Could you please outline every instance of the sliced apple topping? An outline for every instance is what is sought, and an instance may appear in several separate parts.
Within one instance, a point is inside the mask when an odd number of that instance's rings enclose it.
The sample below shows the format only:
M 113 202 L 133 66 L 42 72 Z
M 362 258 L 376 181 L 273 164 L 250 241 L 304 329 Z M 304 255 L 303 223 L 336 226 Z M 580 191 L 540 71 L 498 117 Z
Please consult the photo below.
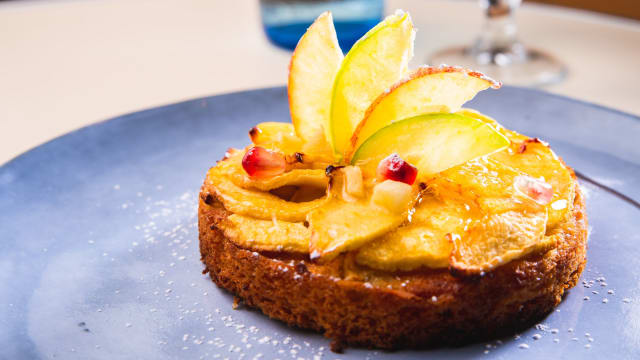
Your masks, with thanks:
M 380 162 L 377 168 L 377 177 L 383 181 L 386 180 L 390 180 L 402 182 L 411 185 L 414 183 L 417 176 L 418 171 L 416 167 L 403 160 L 398 154 L 394 153 L 382 160 Z
M 399 185 L 403 188 L 381 189 L 378 201 L 379 205 L 373 204 L 368 197 L 360 198 L 344 197 L 345 189 L 349 189 L 349 174 L 353 172 L 347 168 L 333 169 L 330 173 L 331 177 L 329 199 L 327 203 L 322 206 L 311 211 L 307 218 L 312 234 L 309 246 L 311 257 L 323 261 L 329 261 L 342 252 L 356 249 L 399 226 L 407 219 L 407 215 L 418 195 L 417 191 L 412 191 L 411 186 L 400 182 L 388 181 Z M 395 198 L 401 196 L 402 200 Z
M 491 157 L 526 174 L 535 179 L 544 179 L 545 182 L 550 185 L 553 191 L 552 196 L 547 206 L 548 214 L 548 227 L 552 228 L 563 221 L 570 214 L 575 194 L 575 185 L 574 176 L 571 170 L 560 161 L 556 155 L 545 142 L 529 141 L 529 138 L 506 129 L 501 129 L 502 132 L 511 139 L 511 146 L 506 150 L 493 154 Z M 550 205 L 561 200 L 566 201 L 567 206 L 563 207 L 554 207 Z
M 475 221 L 469 226 L 469 230 L 460 236 L 453 234 L 449 236 L 453 246 L 450 260 L 450 264 L 454 274 L 475 274 L 490 270 L 500 265 L 534 252 L 544 252 L 555 246 L 556 238 L 545 235 L 547 217 L 546 210 L 543 206 L 532 207 L 500 213 L 490 213 Z
M 321 129 L 313 133 L 309 133 L 306 138 L 302 145 L 302 152 L 308 156 L 310 156 L 314 159 L 314 162 L 322 162 L 328 164 L 323 167 L 334 162 L 334 158 L 333 151 L 326 137 L 323 129 Z
M 408 67 L 408 63 L 413 54 L 414 29 L 408 13 L 399 12 L 388 17 L 364 35 L 352 48 L 343 60 L 334 82 L 333 87 L 328 137 L 338 158 L 342 157 L 356 126 L 362 119 L 366 110 L 376 97 L 405 75 Z
M 216 165 L 217 173 L 229 179 L 237 186 L 246 189 L 269 191 L 279 188 L 284 187 L 309 188 L 326 190 L 328 179 L 325 175 L 324 169 L 310 168 L 293 168 L 279 175 L 264 177 L 250 177 L 242 165 L 242 160 L 247 153 L 241 150 L 233 149 L 229 149 L 227 153 L 227 157 Z
M 490 87 L 499 88 L 499 83 L 479 73 L 452 66 L 427 67 L 425 66 L 418 69 L 407 78 L 393 85 L 390 90 L 382 93 L 368 108 L 364 117 L 359 123 L 351 137 L 349 145 L 345 153 L 345 159 L 349 160 L 355 151 L 361 144 L 378 130 L 391 123 L 399 120 L 423 114 L 442 112 L 457 112 L 464 103 L 472 99 L 477 93 Z
M 355 258 L 358 263 L 377 269 L 392 271 L 400 270 L 408 271 L 426 266 L 430 268 L 446 268 L 449 264 L 449 258 L 452 247 L 446 236 L 449 233 L 461 233 L 465 220 L 471 216 L 471 209 L 462 205 L 458 202 L 439 199 L 432 194 L 426 194 L 416 206 L 409 223 L 394 230 L 358 250 Z
M 323 261 L 328 261 L 343 252 L 359 248 L 368 242 L 399 226 L 403 221 L 403 216 L 389 213 L 384 207 L 371 207 L 369 203 L 364 201 L 350 202 L 337 199 L 333 199 L 324 205 L 314 210 L 309 214 L 308 219 L 312 233 L 309 245 L 312 259 L 319 259 Z
M 396 214 L 400 214 L 406 211 L 412 206 L 415 200 L 415 196 L 412 186 L 402 182 L 390 180 L 386 180 L 381 183 L 375 185 L 371 199 L 372 204 L 386 209 L 390 212 Z
M 326 189 L 328 182 L 323 170 L 317 169 L 295 169 L 276 176 L 260 178 L 247 177 L 242 174 L 231 174 L 232 181 L 238 186 L 245 188 L 265 191 L 269 191 L 283 187 L 309 188 Z
M 287 201 L 269 192 L 243 188 L 235 184 L 229 176 L 225 173 L 225 169 L 219 165 L 210 169 L 207 176 L 206 182 L 213 190 L 212 194 L 217 200 L 223 204 L 224 208 L 233 213 L 265 220 L 271 220 L 275 217 L 278 220 L 293 222 L 299 222 L 304 221 L 306 217 L 312 210 L 321 206 L 326 203 L 328 197 L 315 198 L 308 201 L 298 202 Z
M 419 116 L 395 122 L 379 130 L 360 146 L 352 158 L 351 163 L 361 166 L 364 176 L 374 176 L 380 161 L 389 154 L 395 153 L 418 168 L 418 176 L 429 176 L 472 159 L 499 151 L 509 146 L 509 141 L 492 127 L 482 121 L 458 114 L 444 113 L 436 113 Z
M 278 175 L 284 173 L 286 169 L 286 162 L 285 157 L 281 154 L 256 146 L 249 149 L 245 154 L 242 160 L 242 166 L 249 176 L 257 178 L 268 177 Z
M 303 144 L 301 139 L 296 134 L 293 125 L 289 123 L 273 122 L 263 122 L 252 128 L 249 132 L 250 139 L 254 145 L 262 147 L 269 150 L 275 150 L 284 153 L 290 153 L 301 152 Z
M 355 166 L 347 166 L 343 168 L 343 170 L 345 179 L 343 189 L 343 198 L 351 200 L 363 197 L 365 194 L 365 192 L 363 180 L 362 173 L 359 167 Z
M 550 202 L 547 206 L 548 216 L 547 226 L 549 231 L 566 218 L 570 212 L 575 194 L 575 184 L 572 171 L 558 159 L 547 143 L 539 139 L 532 139 L 526 136 L 499 126 L 496 120 L 471 109 L 461 109 L 459 113 L 482 121 L 491 125 L 508 138 L 511 142 L 509 148 L 491 155 L 491 158 L 520 171 L 534 178 L 543 179 L 552 187 L 553 193 Z M 567 205 L 563 207 L 551 206 L 558 201 Z
M 473 110 L 460 108 L 480 91 L 501 85 L 479 73 L 451 66 L 422 67 L 408 75 L 408 63 L 413 54 L 414 29 L 409 14 L 398 12 L 378 24 L 357 42 L 345 57 L 340 50 L 330 12 L 320 15 L 299 41 L 289 64 L 288 93 L 292 124 L 265 121 L 249 132 L 253 145 L 245 153 L 234 151 L 210 171 L 205 184 L 211 196 L 232 213 L 223 223 L 225 234 L 240 246 L 258 250 L 309 253 L 311 258 L 324 263 L 347 251 L 352 262 L 379 270 L 410 271 L 421 267 L 438 268 L 449 267 L 455 274 L 478 274 L 530 253 L 548 250 L 555 242 L 553 225 L 561 222 L 571 208 L 574 194 L 573 175 L 544 143 L 504 129 L 494 120 Z
M 325 12 L 318 17 L 299 41 L 291 58 L 289 69 L 288 92 L 290 111 L 293 125 L 297 134 L 308 145 L 304 152 L 317 154 L 325 152 L 332 153 L 325 136 L 328 130 L 331 96 L 334 80 L 343 58 L 342 52 L 339 46 L 333 22 L 331 12 Z
M 301 222 L 288 222 L 275 219 L 269 220 L 262 220 L 236 214 L 232 214 L 221 222 L 220 226 L 226 237 L 239 246 L 242 247 L 260 251 L 282 251 L 300 253 L 308 253 L 308 243 L 310 236 L 310 231 Z

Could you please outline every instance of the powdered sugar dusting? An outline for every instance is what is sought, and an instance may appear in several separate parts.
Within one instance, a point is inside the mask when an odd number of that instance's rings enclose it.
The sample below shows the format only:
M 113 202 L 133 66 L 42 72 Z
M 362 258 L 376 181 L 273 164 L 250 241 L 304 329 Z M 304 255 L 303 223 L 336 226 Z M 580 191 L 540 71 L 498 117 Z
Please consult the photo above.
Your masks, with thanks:
M 259 313 L 241 305 L 237 311 L 232 308 L 233 298 L 226 292 L 219 289 L 208 276 L 201 273 L 204 267 L 200 260 L 197 220 L 198 193 L 187 191 L 171 196 L 165 194 L 165 186 L 158 184 L 150 190 L 129 189 L 125 185 L 114 186 L 111 191 L 128 198 L 118 202 L 114 211 L 125 219 L 136 213 L 136 222 L 125 229 L 119 229 L 119 234 L 108 237 L 92 234 L 90 253 L 82 256 L 84 260 L 104 264 L 106 271 L 111 271 L 114 279 L 96 283 L 79 291 L 101 294 L 91 295 L 93 305 L 80 315 L 82 334 L 101 333 L 100 337 L 85 338 L 92 352 L 100 351 L 103 355 L 123 353 L 138 358 L 170 359 L 177 358 L 218 359 L 274 359 L 275 353 L 281 358 L 321 359 L 327 356 L 329 342 L 319 334 L 302 333 L 289 329 Z M 138 347 L 150 348 L 137 353 L 123 345 L 135 341 Z M 86 349 L 75 345 L 72 352 L 87 353 Z M 367 350 L 366 357 L 373 358 L 375 353 Z M 104 334 L 123 338 L 115 341 Z M 78 261 L 63 260 L 66 264 Z M 119 241 L 121 237 L 126 237 L 127 241 Z M 106 331 L 112 325 L 114 330 Z

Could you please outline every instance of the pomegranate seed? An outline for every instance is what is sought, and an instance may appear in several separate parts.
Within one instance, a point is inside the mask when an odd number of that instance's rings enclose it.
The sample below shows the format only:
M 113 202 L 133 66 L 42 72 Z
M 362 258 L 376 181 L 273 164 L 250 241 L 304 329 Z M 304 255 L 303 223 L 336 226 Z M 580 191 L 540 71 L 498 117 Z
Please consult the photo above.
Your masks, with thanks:
M 517 176 L 514 182 L 514 185 L 517 190 L 518 191 L 538 203 L 544 205 L 548 204 L 551 200 L 554 191 L 551 185 L 541 180 L 536 179 L 529 176 Z
M 418 172 L 417 168 L 401 158 L 395 153 L 382 160 L 381 160 L 377 168 L 377 172 L 380 179 L 385 180 L 392 180 L 402 182 L 411 185 L 414 183 Z
M 242 160 L 242 167 L 250 177 L 268 177 L 278 175 L 285 172 L 286 164 L 285 157 L 281 154 L 270 151 L 260 147 L 252 147 L 247 151 Z

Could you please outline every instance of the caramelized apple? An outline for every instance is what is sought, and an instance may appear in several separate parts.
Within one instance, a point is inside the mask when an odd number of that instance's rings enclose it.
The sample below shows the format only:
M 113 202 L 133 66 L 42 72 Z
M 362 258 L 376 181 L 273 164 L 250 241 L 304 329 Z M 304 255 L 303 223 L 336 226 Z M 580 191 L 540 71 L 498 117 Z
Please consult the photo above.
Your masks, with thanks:
M 415 200 L 415 195 L 411 186 L 403 182 L 389 180 L 385 180 L 374 187 L 371 199 L 372 203 L 386 209 L 392 213 L 396 214 L 404 212 L 411 207 Z
M 359 167 L 355 166 L 345 166 L 342 170 L 344 174 L 343 198 L 356 198 L 363 197 L 365 192 L 364 189 L 362 173 Z
M 263 122 L 253 127 L 249 132 L 249 136 L 254 146 L 259 146 L 263 148 L 284 153 L 293 153 L 301 151 L 303 143 L 301 139 L 296 134 L 293 125 L 289 123 L 275 122 Z

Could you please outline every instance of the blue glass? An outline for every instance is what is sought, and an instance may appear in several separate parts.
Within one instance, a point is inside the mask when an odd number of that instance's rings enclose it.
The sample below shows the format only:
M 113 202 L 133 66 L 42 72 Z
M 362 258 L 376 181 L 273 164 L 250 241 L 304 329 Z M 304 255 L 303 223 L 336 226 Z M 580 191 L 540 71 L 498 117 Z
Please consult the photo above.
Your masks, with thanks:
M 317 16 L 326 11 L 331 11 L 333 16 L 339 43 L 343 51 L 347 52 L 357 40 L 382 19 L 383 11 L 383 0 L 335 0 L 331 1 L 311 0 L 261 0 L 261 13 L 264 29 L 269 40 L 276 45 L 290 50 L 294 49 L 299 39 Z

